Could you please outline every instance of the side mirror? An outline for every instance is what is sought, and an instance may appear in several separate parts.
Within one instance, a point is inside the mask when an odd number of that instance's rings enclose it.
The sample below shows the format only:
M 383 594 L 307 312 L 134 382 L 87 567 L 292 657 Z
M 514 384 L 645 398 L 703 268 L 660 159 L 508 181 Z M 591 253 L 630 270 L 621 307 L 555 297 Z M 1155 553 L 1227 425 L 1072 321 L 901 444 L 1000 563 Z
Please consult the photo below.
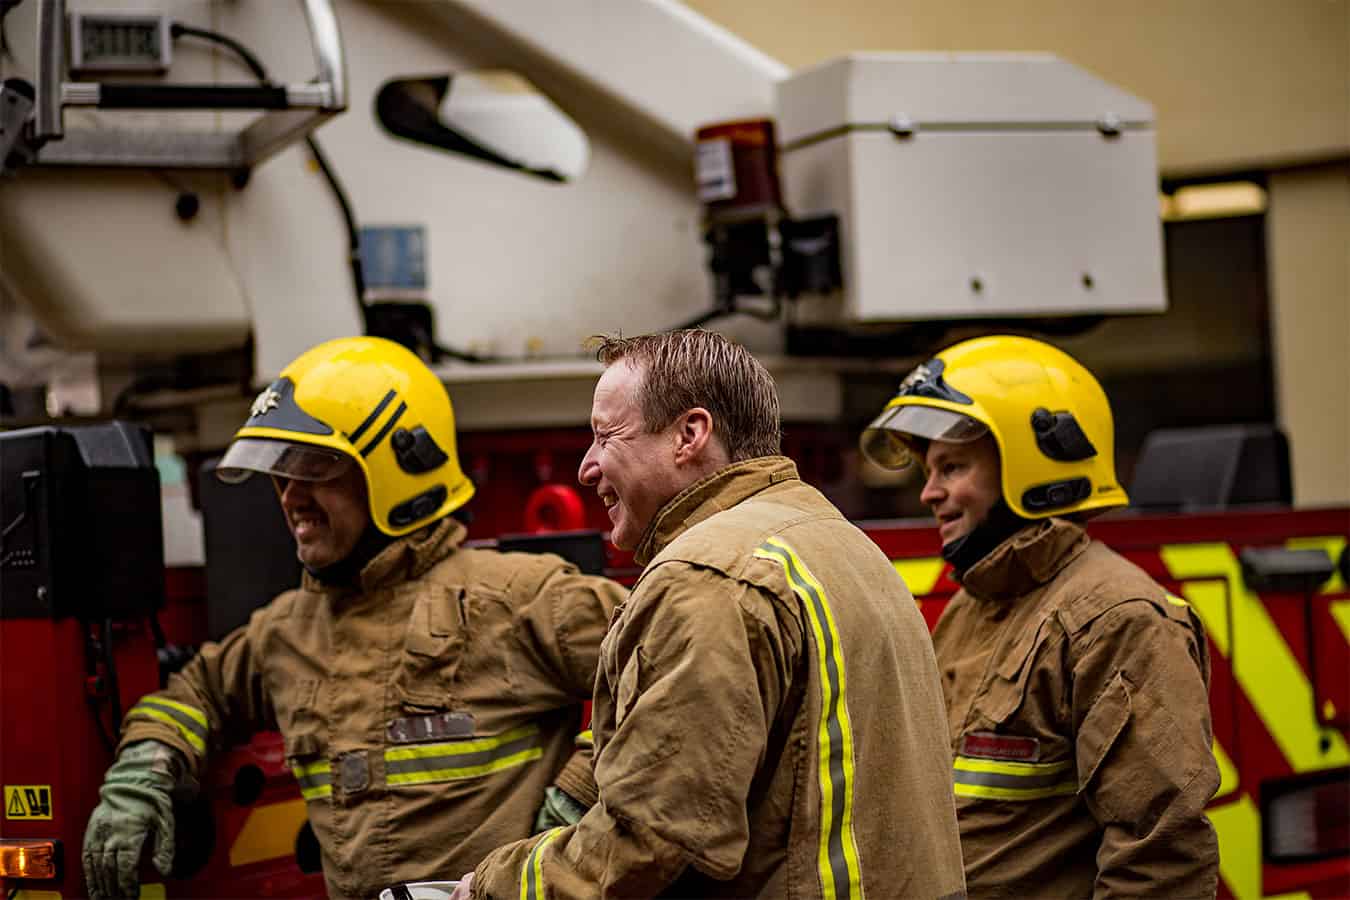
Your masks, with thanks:
M 585 171 L 589 157 L 589 142 L 583 130 L 525 77 L 507 70 L 482 70 L 436 76 L 388 80 L 381 88 L 375 102 L 376 117 L 392 135 L 557 182 L 576 181 Z

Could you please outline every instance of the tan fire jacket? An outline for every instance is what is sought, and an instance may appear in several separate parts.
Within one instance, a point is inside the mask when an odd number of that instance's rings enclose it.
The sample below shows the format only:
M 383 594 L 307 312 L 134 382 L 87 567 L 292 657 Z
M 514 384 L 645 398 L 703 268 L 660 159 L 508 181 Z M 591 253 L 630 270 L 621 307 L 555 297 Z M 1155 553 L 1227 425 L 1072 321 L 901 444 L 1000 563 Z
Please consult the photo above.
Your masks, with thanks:
M 1200 622 L 1186 605 L 1134 566 L 1067 521 L 1052 519 L 1020 531 L 969 570 L 933 634 L 944 682 L 955 762 L 955 789 L 970 896 L 1071 898 L 1129 896 L 1180 898 L 1213 897 L 1217 889 L 1218 855 L 1215 831 L 1202 811 L 1220 782 L 1211 747 L 1207 646 Z
M 595 771 L 600 800 L 577 825 L 501 848 L 475 872 L 474 898 L 744 897 L 787 898 L 954 898 L 964 893 L 939 679 L 926 629 L 914 601 L 884 554 L 815 490 L 802 483 L 789 459 L 768 457 L 733 465 L 688 488 L 662 509 L 638 549 L 639 561 L 650 560 L 604 641 L 594 703 Z
M 452 877 L 473 867 L 491 848 L 529 835 L 545 789 L 572 755 L 583 700 L 590 698 L 601 638 L 624 589 L 604 579 L 585 576 L 556 556 L 461 548 L 464 528 L 448 518 L 387 547 L 361 573 L 361 591 L 326 589 L 307 575 L 301 589 L 281 595 L 218 644 L 208 643 L 164 691 L 144 697 L 127 715 L 122 744 L 153 737 L 185 752 L 200 775 L 209 752 L 242 740 L 257 730 L 280 729 L 318 840 L 330 895 L 369 898 L 396 881 Z

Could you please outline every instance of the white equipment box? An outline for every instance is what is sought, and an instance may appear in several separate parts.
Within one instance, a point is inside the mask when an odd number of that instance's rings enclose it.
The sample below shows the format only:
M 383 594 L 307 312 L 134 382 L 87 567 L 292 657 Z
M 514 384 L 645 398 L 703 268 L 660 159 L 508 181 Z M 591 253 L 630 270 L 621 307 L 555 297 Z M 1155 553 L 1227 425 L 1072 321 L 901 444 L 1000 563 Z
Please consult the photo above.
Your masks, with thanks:
M 844 289 L 842 298 L 818 311 L 830 320 L 860 323 L 962 318 L 1140 313 L 1165 311 L 1153 107 L 1062 60 L 1044 54 L 886 54 L 854 54 L 793 74 L 778 85 L 781 168 L 787 211 L 797 219 L 832 212 L 840 217 Z

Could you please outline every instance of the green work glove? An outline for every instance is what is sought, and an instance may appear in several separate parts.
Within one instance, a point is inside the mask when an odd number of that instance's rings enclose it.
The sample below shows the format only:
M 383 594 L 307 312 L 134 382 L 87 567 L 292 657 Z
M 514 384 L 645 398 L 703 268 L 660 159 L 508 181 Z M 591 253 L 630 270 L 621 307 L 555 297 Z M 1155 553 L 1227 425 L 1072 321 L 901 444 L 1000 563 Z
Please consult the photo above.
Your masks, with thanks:
M 556 786 L 550 786 L 546 788 L 544 801 L 537 815 L 533 832 L 537 834 L 555 827 L 574 825 L 585 815 L 587 808 Z
M 139 893 L 139 865 L 143 845 L 148 835 L 154 839 L 153 863 L 163 875 L 168 876 L 174 859 L 174 831 L 173 794 L 188 778 L 186 762 L 177 750 L 159 741 L 145 740 L 127 746 L 108 771 L 100 793 L 101 801 L 90 816 L 84 839 L 82 856 L 87 889 L 91 898 L 137 897 Z

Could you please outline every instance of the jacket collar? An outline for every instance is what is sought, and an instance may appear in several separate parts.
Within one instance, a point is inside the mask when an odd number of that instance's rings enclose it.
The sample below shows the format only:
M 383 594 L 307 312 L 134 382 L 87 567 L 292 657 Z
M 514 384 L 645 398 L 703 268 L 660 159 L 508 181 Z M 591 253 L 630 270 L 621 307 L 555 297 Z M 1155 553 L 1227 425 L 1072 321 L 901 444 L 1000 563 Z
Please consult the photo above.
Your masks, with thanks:
M 450 515 L 393 542 L 369 561 L 360 573 L 361 593 L 366 594 L 418 578 L 461 545 L 466 535 L 466 527 Z M 312 592 L 341 593 L 349 590 L 326 585 L 305 571 L 302 578 L 302 588 Z
M 977 598 L 1002 602 L 1011 601 L 1047 583 L 1086 549 L 1091 540 L 1080 526 L 1064 519 L 1050 518 L 1021 529 L 968 569 L 961 580 L 962 587 Z
M 787 480 L 797 480 L 798 474 L 795 465 L 790 459 L 780 456 L 767 456 L 734 463 L 695 482 L 666 503 L 649 524 L 634 553 L 635 562 L 644 566 L 683 532 L 718 512 L 731 508 L 772 485 Z

